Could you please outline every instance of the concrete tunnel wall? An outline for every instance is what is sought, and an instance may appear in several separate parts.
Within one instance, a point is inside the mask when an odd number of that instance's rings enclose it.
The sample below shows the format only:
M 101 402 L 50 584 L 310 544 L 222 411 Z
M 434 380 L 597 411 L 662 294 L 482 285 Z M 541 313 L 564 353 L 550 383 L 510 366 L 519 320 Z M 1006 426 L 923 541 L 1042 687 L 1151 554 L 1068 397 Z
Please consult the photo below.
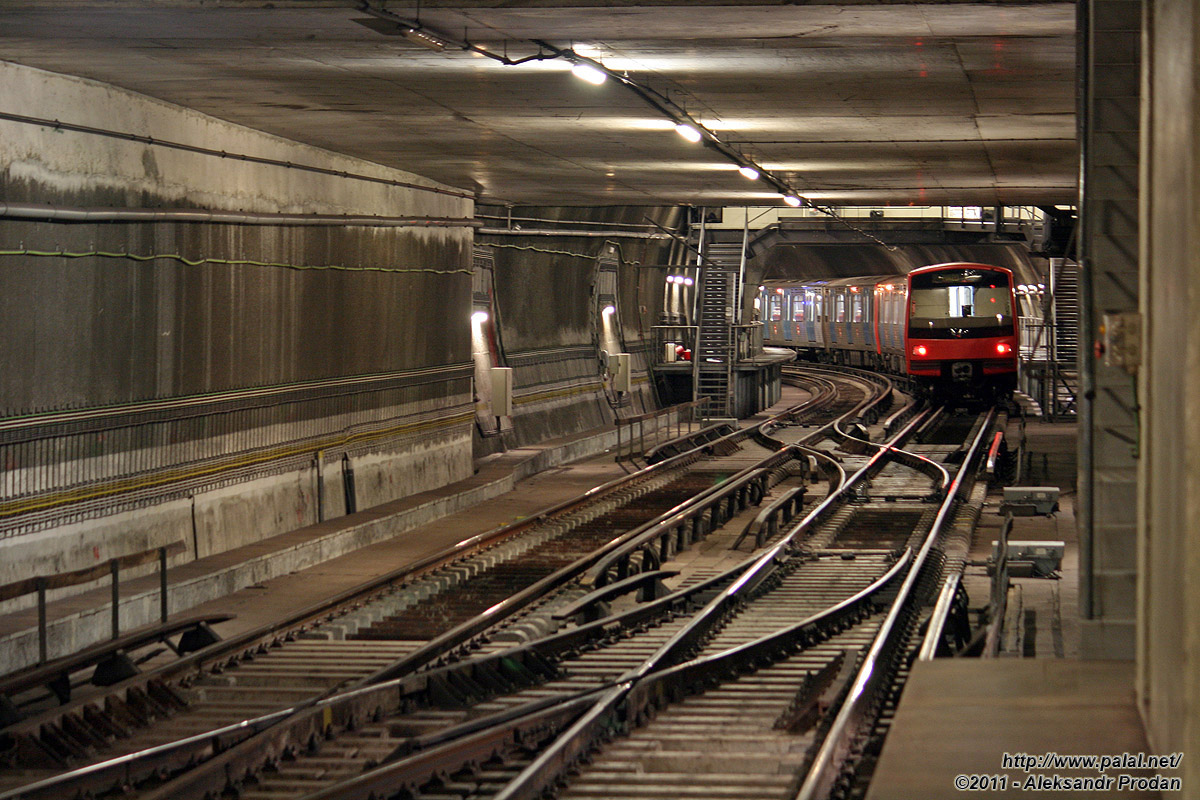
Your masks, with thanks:
M 478 242 L 493 249 L 497 333 L 505 364 L 514 369 L 514 414 L 511 431 L 503 438 L 503 446 L 519 446 L 613 424 L 614 418 L 652 411 L 657 405 L 647 371 L 647 354 L 651 344 L 649 327 L 660 312 L 664 270 L 646 270 L 642 264 L 662 264 L 672 250 L 670 240 L 624 239 L 618 235 L 607 237 L 492 235 L 481 234 Z M 641 226 L 646 215 L 665 225 L 674 223 L 678 211 L 670 208 L 611 207 L 513 208 L 513 217 L 546 220 L 535 227 L 559 226 L 577 231 L 594 223 Z M 634 357 L 634 390 L 621 407 L 613 408 L 618 398 L 606 388 L 598 351 L 618 345 Z M 617 322 L 608 329 L 612 340 L 606 347 L 600 296 L 614 296 Z M 501 445 L 495 444 L 485 450 L 496 451 Z
M 326 517 L 343 513 L 342 455 L 354 466 L 359 509 L 471 475 L 471 361 L 469 319 L 472 230 L 468 227 L 408 227 L 241 225 L 194 222 L 56 222 L 0 217 L 0 319 L 0 419 L 16 425 L 0 432 L 0 583 L 89 566 L 97 561 L 180 540 L 188 545 L 183 560 L 218 552 L 317 521 L 316 451 L 322 450 L 321 493 Z M 4 203 L 116 208 L 190 208 L 277 213 L 470 219 L 474 201 L 417 176 L 301 145 L 107 85 L 0 62 L 0 111 L 280 162 L 269 164 L 24 121 L 0 120 L 0 196 Z M 255 261 L 263 264 L 183 263 L 173 258 L 36 256 L 25 251 L 154 255 Z M 56 422 L 55 413 L 100 410 L 69 424 Z M 156 479 L 173 468 L 181 473 L 166 482 Z

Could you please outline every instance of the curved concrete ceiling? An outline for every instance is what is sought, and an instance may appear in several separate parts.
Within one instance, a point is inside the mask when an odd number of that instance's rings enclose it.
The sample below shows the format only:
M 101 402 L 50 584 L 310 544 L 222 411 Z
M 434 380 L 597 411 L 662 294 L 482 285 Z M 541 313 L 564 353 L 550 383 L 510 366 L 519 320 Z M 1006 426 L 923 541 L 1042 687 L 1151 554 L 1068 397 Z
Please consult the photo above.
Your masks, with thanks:
M 520 1 L 425 2 L 418 13 L 421 26 L 515 60 L 540 52 L 533 39 L 580 50 L 677 105 L 728 143 L 815 201 L 831 204 L 964 205 L 1073 203 L 1075 199 L 1074 4 L 989 2 L 800 4 L 667 0 L 625 3 Z M 573 77 L 562 58 L 510 66 L 452 46 L 439 53 L 413 43 L 351 2 L 232 0 L 47 0 L 9 3 L 0 26 L 0 58 L 108 82 L 277 135 L 400 168 L 476 192 L 483 200 L 544 205 L 663 204 L 760 205 L 777 203 L 778 191 L 738 175 L 734 164 L 708 145 L 688 143 L 675 134 L 668 119 L 614 79 L 596 87 Z M 417 18 L 417 2 L 372 3 L 406 20 Z

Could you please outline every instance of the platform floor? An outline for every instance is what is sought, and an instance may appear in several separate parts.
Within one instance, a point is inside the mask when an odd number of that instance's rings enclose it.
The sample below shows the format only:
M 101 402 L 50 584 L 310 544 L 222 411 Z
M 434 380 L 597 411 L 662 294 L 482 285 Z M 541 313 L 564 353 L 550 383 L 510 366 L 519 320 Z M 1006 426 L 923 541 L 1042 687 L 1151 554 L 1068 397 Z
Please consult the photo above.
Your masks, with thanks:
M 1026 450 L 1015 485 L 1060 487 L 1059 511 L 1051 517 L 1015 517 L 1010 540 L 1040 541 L 1055 540 L 1065 542 L 1062 569 L 1053 578 L 1012 577 L 1002 650 L 1002 657 L 1033 658 L 1079 658 L 1081 654 L 1081 629 L 1079 621 L 1079 551 L 1075 515 L 1076 489 L 1076 426 L 1072 423 L 1051 424 L 1030 420 L 1025 427 Z M 1003 500 L 1002 489 L 994 486 L 979 517 L 963 583 L 973 608 L 985 606 L 988 602 L 991 580 L 985 565 L 1003 524 L 999 510 Z M 1006 434 L 1010 449 L 1016 447 L 1021 435 L 1019 420 L 1012 420 Z
M 953 798 L 1106 798 L 1195 797 L 1185 792 L 1117 790 L 1119 776 L 1177 775 L 1169 770 L 1111 768 L 1104 772 L 1048 766 L 1026 769 L 1004 762 L 1004 755 L 1076 755 L 1149 754 L 1133 693 L 1134 666 L 1131 662 L 1081 661 L 1066 659 L 947 659 L 917 663 L 913 668 L 869 790 L 866 800 L 939 800 Z M 1113 778 L 1108 789 L 1052 789 L 1054 777 Z M 955 786 L 957 776 L 989 776 L 1007 781 L 1003 789 L 996 780 L 983 788 L 966 791 Z
M 1052 517 L 1017 517 L 1010 537 L 1015 540 L 1062 540 L 1066 547 L 1061 571 L 1053 578 L 1012 578 L 1003 647 L 997 659 L 945 659 L 914 664 L 866 800 L 939 800 L 943 798 L 1099 798 L 1200 797 L 1187 792 L 1117 790 L 1118 775 L 1178 775 L 1169 771 L 1109 769 L 1114 784 L 1104 788 L 1053 789 L 1053 776 L 1098 778 L 1098 770 L 1006 767 L 1003 754 L 1101 755 L 1149 752 L 1135 703 L 1133 662 L 1082 660 L 1078 602 L 1078 540 L 1075 527 L 1076 427 L 1073 423 L 1049 424 L 1030 419 L 1025 428 L 1027 450 L 1016 484 L 1060 487 L 1060 511 Z M 987 604 L 989 581 L 984 564 L 1004 519 L 997 513 L 1003 497 L 993 490 L 980 517 L 964 581 L 973 608 Z M 959 776 L 989 776 L 973 788 L 959 789 L 954 781 Z M 1011 421 L 1007 433 L 1010 448 L 1020 439 L 1019 420 Z

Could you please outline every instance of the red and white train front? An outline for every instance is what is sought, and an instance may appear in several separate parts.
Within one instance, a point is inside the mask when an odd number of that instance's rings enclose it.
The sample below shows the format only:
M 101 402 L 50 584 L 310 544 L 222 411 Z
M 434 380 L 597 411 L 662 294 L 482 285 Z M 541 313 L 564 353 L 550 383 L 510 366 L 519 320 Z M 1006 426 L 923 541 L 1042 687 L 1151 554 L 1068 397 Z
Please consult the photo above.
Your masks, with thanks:
M 1015 297 L 1013 290 L 1013 273 L 1005 268 L 973 263 L 950 263 L 917 269 L 908 274 L 905 343 L 906 372 L 935 389 L 960 393 L 973 388 L 990 393 L 1009 393 L 1016 387 L 1019 346 Z

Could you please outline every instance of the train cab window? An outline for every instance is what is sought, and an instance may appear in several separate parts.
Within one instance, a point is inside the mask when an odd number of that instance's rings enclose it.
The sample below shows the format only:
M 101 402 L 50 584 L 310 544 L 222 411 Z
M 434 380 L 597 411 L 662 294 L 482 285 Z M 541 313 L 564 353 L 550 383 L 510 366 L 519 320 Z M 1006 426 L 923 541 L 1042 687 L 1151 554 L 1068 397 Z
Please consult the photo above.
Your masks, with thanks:
M 792 296 L 792 321 L 797 323 L 805 321 L 805 304 L 807 299 L 803 294 L 798 293 Z
M 814 321 L 823 321 L 824 307 L 824 296 L 821 294 L 813 294 L 813 317 Z
M 1011 307 L 1011 288 L 1008 274 L 992 270 L 963 268 L 941 270 L 911 276 L 909 334 L 926 338 L 974 338 L 1001 335 L 1012 332 L 1014 324 Z
M 845 295 L 839 292 L 835 295 L 834 302 L 834 321 L 840 323 L 845 322 L 846 314 L 846 306 Z
M 864 300 L 861 293 L 855 293 L 850 295 L 851 309 L 851 322 L 860 323 L 864 321 Z
M 781 294 L 776 293 L 769 295 L 768 306 L 769 313 L 768 318 L 771 321 L 780 321 L 783 316 L 782 308 L 783 298 Z

